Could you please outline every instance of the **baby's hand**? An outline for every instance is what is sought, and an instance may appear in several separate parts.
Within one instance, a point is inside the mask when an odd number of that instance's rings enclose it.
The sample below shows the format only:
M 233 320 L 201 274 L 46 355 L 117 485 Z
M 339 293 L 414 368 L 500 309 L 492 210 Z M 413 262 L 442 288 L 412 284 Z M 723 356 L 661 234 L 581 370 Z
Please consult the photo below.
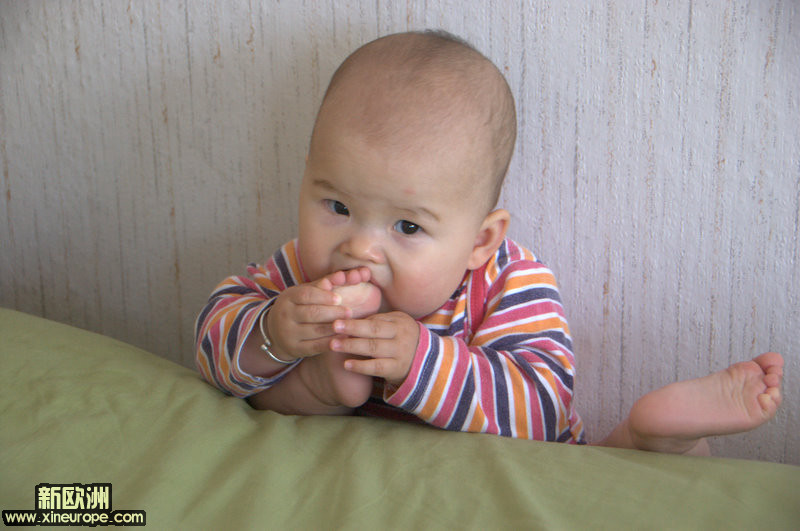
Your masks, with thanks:
M 314 282 L 289 288 L 279 295 L 267 318 L 269 336 L 273 343 L 272 352 L 282 359 L 288 359 L 313 356 L 329 351 L 330 340 L 335 334 L 332 328 L 332 322 L 337 319 L 347 319 L 355 317 L 365 317 L 376 312 L 380 305 L 381 298 L 380 291 L 377 287 L 369 283 L 370 273 L 369 269 L 361 267 L 353 270 L 339 271 Z
M 345 369 L 358 373 L 385 379 L 388 383 L 398 386 L 406 379 L 415 356 L 419 340 L 419 324 L 410 316 L 402 312 L 393 312 L 382 314 L 376 314 L 366 319 L 338 320 L 334 322 L 334 331 L 342 335 L 331 340 L 331 350 L 367 357 L 364 359 L 352 359 L 345 362 Z
M 353 314 L 350 309 L 341 305 L 343 298 L 329 287 L 321 287 L 314 282 L 288 288 L 278 296 L 267 317 L 268 334 L 272 342 L 271 352 L 283 360 L 314 356 L 329 351 L 329 343 L 334 334 L 331 323 L 337 319 L 350 318 Z

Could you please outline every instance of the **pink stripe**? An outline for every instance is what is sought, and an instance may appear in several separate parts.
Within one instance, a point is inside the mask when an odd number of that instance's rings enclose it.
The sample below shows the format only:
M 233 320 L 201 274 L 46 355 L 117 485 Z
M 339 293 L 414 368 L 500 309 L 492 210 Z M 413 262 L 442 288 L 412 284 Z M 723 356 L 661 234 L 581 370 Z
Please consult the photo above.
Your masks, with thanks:
M 541 411 L 539 396 L 534 387 L 526 380 L 530 398 L 529 399 L 528 409 L 531 413 L 531 428 L 534 440 L 544 440 L 546 432 L 544 425 L 544 417 Z
M 266 269 L 268 276 L 277 286 L 279 291 L 282 291 L 286 289 L 286 286 L 282 276 L 274 261 L 270 260 L 267 265 Z
M 475 389 L 480 395 L 480 403 L 478 405 L 483 412 L 489 425 L 485 428 L 487 433 L 499 433 L 499 429 L 497 423 L 497 414 L 495 406 L 494 383 L 494 379 L 495 375 L 488 360 L 480 356 L 474 361 L 480 376 L 480 386 Z
M 434 423 L 439 426 L 445 426 L 449 423 L 453 413 L 459 402 L 461 392 L 467 377 L 470 372 L 475 358 L 480 355 L 477 349 L 478 354 L 471 351 L 464 342 L 451 338 L 454 344 L 455 354 L 456 359 L 453 364 L 452 371 L 452 379 L 441 410 Z
M 418 346 L 408 376 L 401 386 L 385 400 L 388 403 L 395 406 L 401 407 L 409 397 L 413 391 L 418 380 L 426 355 L 429 350 L 431 337 L 432 333 L 425 328 L 422 324 L 418 323 L 420 328 L 420 336 Z M 424 404 L 424 399 L 420 404 Z

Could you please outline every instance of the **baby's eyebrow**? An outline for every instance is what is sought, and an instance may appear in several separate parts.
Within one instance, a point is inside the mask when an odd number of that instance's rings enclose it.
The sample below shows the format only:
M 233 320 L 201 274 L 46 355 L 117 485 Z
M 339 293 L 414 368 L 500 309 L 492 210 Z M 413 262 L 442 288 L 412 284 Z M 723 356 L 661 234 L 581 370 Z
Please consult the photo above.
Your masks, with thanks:
M 439 216 L 432 211 L 425 207 L 416 207 L 418 208 L 403 209 L 415 214 L 420 213 L 438 222 L 440 221 Z
M 324 179 L 318 179 L 320 178 L 312 180 L 314 181 L 311 183 L 315 186 L 326 189 L 330 191 L 338 191 L 330 182 Z

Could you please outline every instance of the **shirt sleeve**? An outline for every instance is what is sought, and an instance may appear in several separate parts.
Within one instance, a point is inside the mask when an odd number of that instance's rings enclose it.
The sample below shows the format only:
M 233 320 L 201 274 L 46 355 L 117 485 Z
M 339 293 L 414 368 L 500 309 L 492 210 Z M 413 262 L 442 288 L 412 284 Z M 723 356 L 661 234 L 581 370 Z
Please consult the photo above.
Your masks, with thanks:
M 252 263 L 247 269 L 247 276 L 232 276 L 225 279 L 214 290 L 198 317 L 195 329 L 195 359 L 198 370 L 207 381 L 227 394 L 239 397 L 246 397 L 268 388 L 277 383 L 301 361 L 299 360 L 270 377 L 260 377 L 251 375 L 242 370 L 239 364 L 239 358 L 242 347 L 252 331 L 258 326 L 258 320 L 263 312 L 269 309 L 281 291 L 297 283 L 297 275 L 289 258 L 295 255 L 292 243 L 280 249 L 264 267 Z
M 469 342 L 459 337 L 437 335 L 420 324 L 420 341 L 408 379 L 393 392 L 388 390 L 384 398 L 388 403 L 412 413 L 428 423 L 449 430 L 490 433 L 519 438 L 578 443 L 584 442 L 582 423 L 572 407 L 574 372 L 574 360 L 568 326 L 552 272 L 537 261 L 516 261 L 505 268 L 487 290 L 485 312 Z

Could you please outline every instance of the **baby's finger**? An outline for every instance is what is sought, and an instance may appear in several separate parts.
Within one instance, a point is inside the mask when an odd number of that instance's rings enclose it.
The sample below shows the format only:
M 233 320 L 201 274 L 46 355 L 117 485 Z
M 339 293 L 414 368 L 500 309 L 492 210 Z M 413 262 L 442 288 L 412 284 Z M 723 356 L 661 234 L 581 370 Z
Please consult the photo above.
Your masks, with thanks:
M 344 362 L 344 368 L 349 371 L 370 376 L 387 379 L 394 379 L 397 372 L 396 363 L 394 359 L 380 358 L 369 358 L 365 359 L 349 359 Z
M 324 337 L 300 341 L 293 352 L 296 357 L 309 357 L 318 355 L 329 351 L 328 347 L 330 340 L 330 336 Z
M 306 324 L 329 323 L 336 320 L 347 319 L 352 315 L 352 311 L 348 308 L 343 306 L 331 306 L 315 304 L 301 305 L 295 308 L 295 315 L 297 323 Z
M 392 339 L 364 338 L 341 336 L 337 336 L 330 341 L 330 350 L 337 352 L 341 352 L 370 357 L 379 358 L 391 358 L 397 355 L 397 348 L 396 342 Z
M 335 336 L 331 324 L 329 322 L 325 323 L 298 324 L 295 328 L 296 332 L 292 332 L 299 341 L 306 341 L 320 339 L 325 339 L 329 341 Z
M 341 295 L 310 285 L 303 285 L 287 291 L 289 301 L 296 305 L 320 305 L 335 306 L 341 304 L 342 300 Z
M 360 338 L 391 339 L 395 337 L 397 328 L 394 322 L 382 319 L 372 318 L 374 319 L 338 320 L 333 321 L 333 330 L 337 333 Z

